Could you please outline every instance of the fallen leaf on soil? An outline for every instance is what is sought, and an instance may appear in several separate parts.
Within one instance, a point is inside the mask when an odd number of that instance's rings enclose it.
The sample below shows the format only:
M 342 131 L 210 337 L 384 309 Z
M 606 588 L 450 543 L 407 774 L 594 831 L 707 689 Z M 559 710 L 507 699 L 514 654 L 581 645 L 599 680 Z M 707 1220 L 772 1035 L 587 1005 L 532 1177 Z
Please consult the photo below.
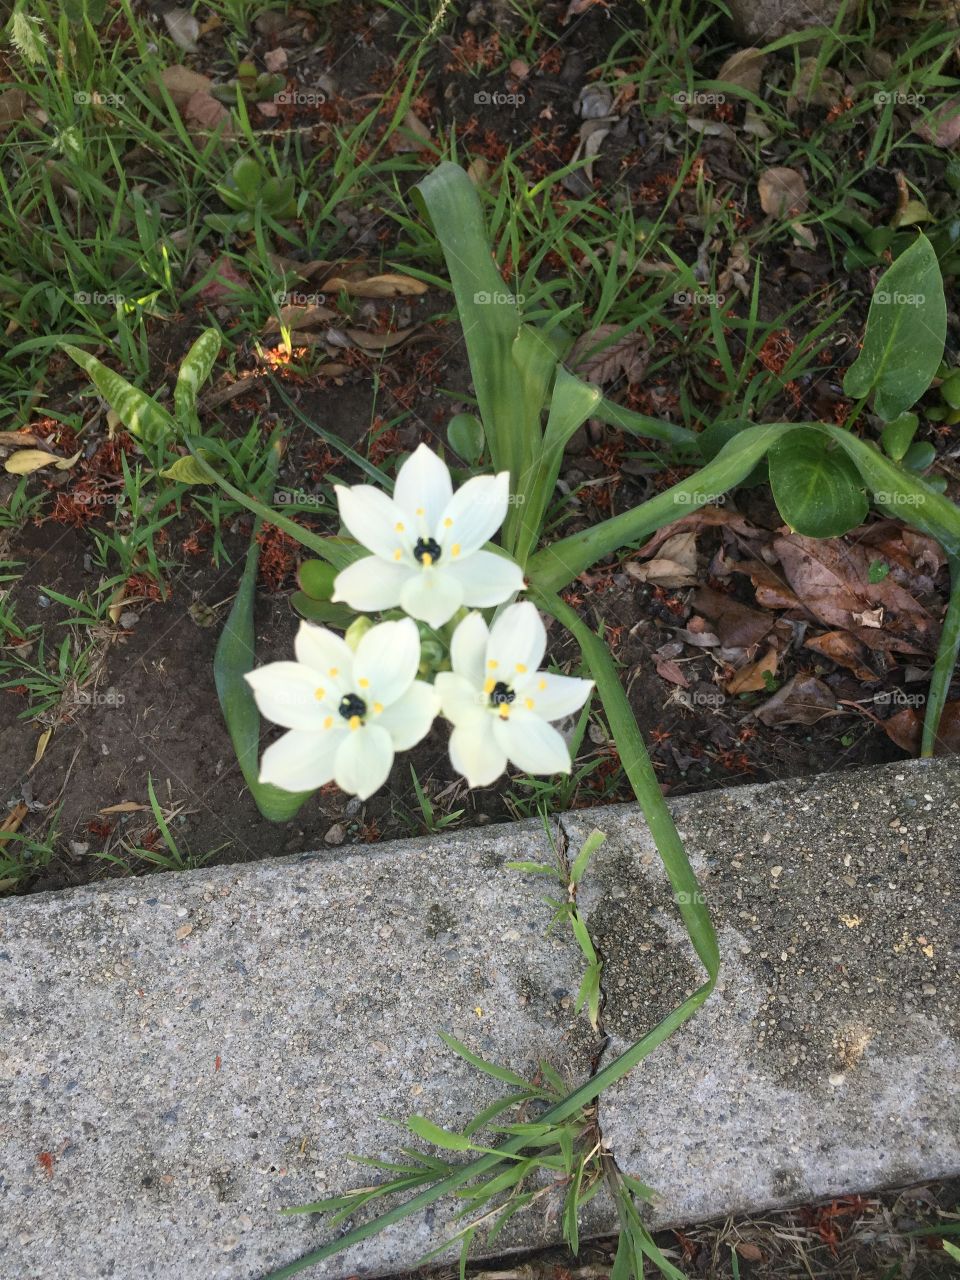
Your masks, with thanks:
M 275 333 L 284 328 L 291 330 L 307 329 L 319 324 L 327 324 L 338 316 L 335 311 L 325 306 L 317 304 L 302 305 L 292 304 L 280 308 L 279 314 L 268 318 L 261 331 L 263 335 Z
M 0 130 L 5 129 L 25 116 L 30 100 L 24 90 L 17 88 L 11 88 L 0 94 Z
M 650 556 L 668 539 L 681 531 L 691 529 L 697 531 L 704 528 L 719 526 L 727 526 L 747 537 L 756 532 L 753 526 L 743 516 L 732 510 L 709 504 L 697 508 L 694 512 L 667 525 L 652 536 L 639 550 L 637 554 L 642 557 Z
M 761 692 L 769 688 L 769 680 L 765 677 L 774 677 L 777 668 L 779 654 L 776 646 L 771 646 L 761 658 L 737 670 L 725 686 L 727 692 L 733 695 L 749 692 Z
M 805 182 L 801 174 L 795 169 L 784 167 L 771 167 L 764 171 L 758 179 L 758 190 L 762 209 L 767 214 L 777 218 L 792 218 L 803 212 L 807 206 L 807 191 Z
M 784 580 L 783 574 L 761 560 L 738 561 L 731 565 L 732 572 L 748 574 L 755 589 L 757 603 L 767 608 L 782 609 L 797 608 L 801 602 Z
M 924 140 L 938 147 L 945 149 L 954 148 L 960 139 L 960 98 L 953 98 L 931 112 L 927 116 L 914 126 L 914 132 Z
M 659 556 L 642 563 L 630 561 L 625 564 L 625 571 L 638 581 L 652 583 L 663 587 L 676 588 L 695 585 L 697 581 L 697 560 L 696 533 L 692 530 L 685 530 L 672 536 L 662 543 Z
M 789 584 L 805 607 L 829 629 L 843 629 L 851 632 L 871 649 L 887 649 L 910 653 L 927 652 L 935 649 L 939 631 L 938 624 L 925 607 L 890 574 L 878 582 L 870 583 L 870 568 L 877 558 L 873 548 L 857 540 L 811 539 L 795 534 L 776 538 L 773 544 Z M 882 627 L 876 626 L 877 609 L 882 609 Z
M 689 687 L 689 682 L 684 673 L 677 663 L 671 659 L 655 658 L 655 667 L 657 674 L 667 681 L 683 688 Z
M 756 610 L 710 588 L 703 587 L 698 590 L 693 599 L 694 608 L 705 615 L 713 624 L 723 646 L 730 648 L 748 648 L 764 639 L 775 623 L 773 615 Z
M 182 110 L 196 93 L 202 93 L 208 90 L 212 82 L 209 78 L 184 66 L 172 65 L 163 69 L 158 78 L 164 86 L 178 110 Z
M 12 835 L 17 831 L 29 811 L 27 805 L 21 802 L 13 807 L 0 824 L 0 846 Z
M 185 9 L 179 8 L 172 8 L 163 13 L 163 18 L 170 37 L 177 46 L 188 52 L 195 52 L 197 48 L 196 40 L 199 34 L 199 21 Z
M 358 280 L 352 280 L 335 276 L 325 280 L 323 287 L 327 292 L 343 291 L 352 296 L 374 298 L 421 295 L 426 292 L 429 286 L 424 282 L 402 274 L 387 273 Z
M 811 725 L 836 712 L 837 704 L 833 694 L 826 685 L 815 677 L 807 675 L 796 675 L 754 712 L 755 717 L 769 727 L 788 724 Z
M 569 366 L 585 380 L 602 385 L 613 382 L 624 376 L 629 384 L 641 381 L 647 365 L 646 343 L 643 335 L 636 331 L 622 336 L 601 346 L 608 339 L 622 333 L 622 326 L 603 324 L 591 332 L 583 334 L 575 342 L 568 359 Z
M 364 330 L 352 328 L 345 330 L 329 330 L 327 334 L 328 342 L 333 334 L 344 334 L 355 345 L 366 351 L 382 351 L 391 349 L 406 341 L 417 332 L 418 326 L 414 326 L 387 333 L 377 334 Z M 337 341 L 334 345 L 347 345 Z
M 10 446 L 14 445 L 27 446 L 33 446 L 39 443 L 40 438 L 28 432 L 18 432 L 20 431 L 6 432 L 0 431 L 0 446 Z
M 264 63 L 267 71 L 272 72 L 278 72 L 282 71 L 287 67 L 288 59 L 287 51 L 282 46 L 266 52 L 264 55 Z
M 792 117 L 802 107 L 812 105 L 834 107 L 842 101 L 845 89 L 843 77 L 836 69 L 821 67 L 821 58 L 809 57 L 802 60 L 786 103 L 787 114 Z
M 78 452 L 69 459 L 63 459 L 44 450 L 36 449 L 24 449 L 16 452 L 6 459 L 4 467 L 8 473 L 19 475 L 27 475 L 41 469 L 52 465 L 58 470 L 67 470 L 74 466 L 82 454 L 82 450 Z
M 212 265 L 210 278 L 200 290 L 200 297 L 206 302 L 213 304 L 236 301 L 238 293 L 250 288 L 248 279 L 237 270 L 230 258 L 223 255 Z
M 870 652 L 865 645 L 847 631 L 835 630 L 806 638 L 804 642 L 805 647 L 823 655 L 838 665 L 850 671 L 860 680 L 870 682 L 877 680 L 880 675 L 868 666 L 866 660 Z
M 725 60 L 713 78 L 727 83 L 740 86 L 755 93 L 760 89 L 762 70 L 766 55 L 761 49 L 750 47 L 738 50 Z
M 919 756 L 924 714 L 913 707 L 908 707 L 880 722 L 882 727 L 893 742 L 911 755 Z M 960 701 L 952 701 L 945 704 L 934 748 L 934 756 L 941 756 L 960 753 Z
M 232 137 L 233 131 L 231 115 L 227 108 L 206 91 L 197 91 L 189 98 L 183 110 L 184 121 L 189 126 L 196 126 L 199 130 L 213 132 L 219 130 L 223 138 Z
M 130 801 L 123 802 L 98 810 L 99 815 L 104 816 L 114 814 L 135 812 L 148 810 L 150 806 Z
M 53 734 L 53 728 L 49 727 L 40 736 L 38 740 L 32 768 L 36 766 L 42 758 Z
M 757 1245 L 751 1242 L 739 1242 L 736 1246 L 736 1251 L 744 1260 L 752 1262 L 760 1262 L 764 1260 L 764 1253 Z
M 406 114 L 398 130 L 392 135 L 389 146 L 392 152 L 397 153 L 419 152 L 431 143 L 432 139 L 429 128 L 411 108 Z

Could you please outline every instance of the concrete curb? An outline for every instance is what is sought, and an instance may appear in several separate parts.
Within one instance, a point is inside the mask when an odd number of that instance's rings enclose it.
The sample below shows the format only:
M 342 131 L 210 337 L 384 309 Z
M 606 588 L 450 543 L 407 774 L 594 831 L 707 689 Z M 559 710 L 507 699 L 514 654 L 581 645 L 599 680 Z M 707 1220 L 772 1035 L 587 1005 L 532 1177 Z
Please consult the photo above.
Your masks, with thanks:
M 540 826 L 525 822 L 335 854 L 323 853 L 13 899 L 0 905 L 0 950 L 6 1043 L 0 1053 L 0 1202 L 8 1229 L 0 1246 L 0 1273 L 23 1280 L 69 1274 L 72 1280 L 252 1280 L 327 1239 L 319 1218 L 280 1218 L 278 1210 L 371 1181 L 346 1155 L 392 1156 L 404 1135 L 388 1122 L 418 1111 L 448 1126 L 461 1125 L 499 1089 L 473 1074 L 435 1036 L 445 1028 L 482 1054 L 529 1076 L 545 1056 L 574 1084 L 586 1077 L 597 1044 L 572 1007 L 583 963 L 568 935 L 546 932 L 548 881 L 507 869 L 509 859 L 551 860 Z M 726 959 L 722 988 L 702 1013 L 601 1104 L 602 1129 L 622 1166 L 661 1190 L 656 1222 L 677 1222 L 960 1170 L 958 1102 L 949 1078 L 958 1061 L 957 1007 L 960 768 L 940 760 L 690 797 L 673 806 L 722 930 Z M 605 958 L 606 1024 L 613 1052 L 650 1026 L 699 980 L 642 820 L 630 806 L 568 815 L 561 822 L 573 845 L 594 825 L 609 833 L 580 898 Z M 314 1271 L 329 1278 L 402 1270 L 447 1237 L 450 1209 L 435 1210 Z M 506 1243 L 536 1245 L 556 1237 L 557 1221 L 541 1211 Z M 598 1198 L 590 1225 L 613 1226 Z

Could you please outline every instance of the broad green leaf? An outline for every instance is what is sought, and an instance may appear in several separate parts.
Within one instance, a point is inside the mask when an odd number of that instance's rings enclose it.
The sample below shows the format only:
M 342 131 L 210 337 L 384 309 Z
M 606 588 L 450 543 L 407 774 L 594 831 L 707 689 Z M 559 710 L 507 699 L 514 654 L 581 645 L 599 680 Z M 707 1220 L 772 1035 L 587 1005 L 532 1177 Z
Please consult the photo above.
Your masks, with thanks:
M 216 483 L 207 468 L 201 466 L 195 458 L 189 455 L 178 458 L 173 464 L 159 472 L 162 477 L 187 485 L 206 485 Z M 212 455 L 203 450 L 198 450 L 209 467 L 212 463 Z
M 338 571 L 332 564 L 321 560 L 305 560 L 300 565 L 298 571 L 298 581 L 302 590 L 307 596 L 316 601 L 329 601 L 333 595 L 334 584 Z
M 626 408 L 606 398 L 602 398 L 593 411 L 592 416 L 603 422 L 640 437 L 662 441 L 678 447 L 687 447 L 698 449 L 702 437 L 689 429 L 672 423 L 650 417 Z
M 221 348 L 221 335 L 217 329 L 211 328 L 204 331 L 193 344 L 181 364 L 174 390 L 174 405 L 176 418 L 183 427 L 190 429 L 195 421 L 198 391 L 209 377 Z
M 855 465 L 845 454 L 831 447 L 827 438 L 817 430 L 801 428 L 790 433 L 773 445 L 768 454 L 770 483 L 779 512 L 790 528 L 804 536 L 822 538 L 842 535 L 863 522 L 869 508 L 862 481 Z
M 88 375 L 102 397 L 116 413 L 124 427 L 134 436 L 149 444 L 156 444 L 176 433 L 175 419 L 152 398 L 130 383 L 119 374 L 103 365 L 97 358 L 68 344 L 63 344 L 63 349 Z
M 457 455 L 467 463 L 476 464 L 483 454 L 485 439 L 482 423 L 475 415 L 465 412 L 454 415 L 449 422 L 447 430 L 447 438 L 450 446 Z
M 878 282 L 871 301 L 862 350 L 845 375 L 843 385 L 845 394 L 859 400 L 873 392 L 875 410 L 881 418 L 890 421 L 912 406 L 930 385 L 940 365 L 946 336 L 946 307 L 942 277 L 935 251 L 926 237 L 920 234 L 883 274 Z
M 303 591 L 295 591 L 290 598 L 290 604 L 300 617 L 315 624 L 345 630 L 356 617 L 346 605 L 314 599 Z
M 924 471 L 932 465 L 936 458 L 936 451 L 934 445 L 928 441 L 912 442 L 901 460 L 901 465 L 910 470 L 917 472 Z
M 900 461 L 904 456 L 909 448 L 918 426 L 919 420 L 917 414 L 906 411 L 883 427 L 881 441 L 883 448 L 894 461 Z
M 407 1121 L 407 1127 L 417 1136 L 442 1149 L 462 1151 L 470 1150 L 473 1144 L 470 1138 L 458 1133 L 454 1133 L 442 1128 L 423 1116 L 419 1115 L 411 1115 Z

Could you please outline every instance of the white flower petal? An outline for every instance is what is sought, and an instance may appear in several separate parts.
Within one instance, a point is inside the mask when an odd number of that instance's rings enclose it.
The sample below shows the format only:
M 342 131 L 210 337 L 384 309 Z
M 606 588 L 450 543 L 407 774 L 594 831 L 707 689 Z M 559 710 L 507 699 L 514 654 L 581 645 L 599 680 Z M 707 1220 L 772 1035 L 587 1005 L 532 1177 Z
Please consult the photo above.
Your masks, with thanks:
M 523 572 L 517 564 L 507 557 L 485 550 L 478 550 L 462 561 L 450 559 L 443 562 L 444 571 L 455 577 L 462 584 L 464 604 L 471 607 L 486 607 L 502 603 L 525 587 Z
M 399 621 L 388 621 L 375 626 L 365 633 L 359 643 L 353 662 L 354 687 L 359 695 L 369 703 L 376 702 L 388 707 L 408 690 L 416 675 L 420 660 L 420 637 L 415 623 L 409 617 Z
M 536 671 L 540 667 L 546 647 L 546 632 L 541 618 L 534 604 L 530 602 L 520 602 L 510 606 L 501 612 L 492 626 L 487 649 L 487 665 L 490 675 L 510 685 L 514 676 Z
M 322 730 L 325 719 L 331 714 L 335 701 L 330 698 L 339 691 L 327 687 L 331 682 L 321 683 L 321 674 L 300 663 L 286 661 L 268 664 L 248 673 L 245 677 L 253 692 L 257 706 L 263 716 L 284 728 L 317 732 Z
M 354 656 L 343 639 L 325 628 L 304 621 L 300 624 L 294 644 L 297 661 L 326 678 L 317 682 L 322 686 L 331 680 L 348 681 Z
M 450 653 L 453 670 L 472 684 L 478 689 L 482 688 L 485 677 L 484 668 L 489 631 L 481 614 L 474 612 L 465 617 L 456 628 L 451 639 Z
M 426 622 L 435 629 L 446 623 L 463 604 L 463 588 L 457 579 L 439 566 L 421 570 L 406 581 L 401 592 L 401 607 L 412 617 Z
M 558 773 L 571 773 L 571 762 L 569 752 L 562 735 L 550 725 L 535 714 L 524 709 L 512 707 L 508 718 L 492 718 L 494 736 L 498 745 L 516 767 L 529 774 L 542 775 Z
M 482 727 L 479 722 L 489 720 L 488 701 L 480 688 L 457 673 L 451 672 L 440 672 L 435 679 L 435 688 L 440 700 L 441 711 L 450 722 L 457 726 L 476 726 L 479 733 Z
M 478 476 L 471 479 L 458 489 L 449 501 L 434 529 L 434 534 L 443 549 L 459 546 L 461 555 L 466 556 L 482 547 L 502 524 L 507 514 L 509 495 L 509 472 L 505 471 L 495 476 Z
M 583 706 L 593 687 L 592 681 L 552 674 L 544 671 L 539 671 L 522 680 L 517 680 L 514 686 L 519 702 L 546 721 L 555 721 L 571 715 Z M 527 707 L 527 699 L 533 705 Z
M 312 791 L 328 783 L 334 775 L 334 759 L 344 735 L 335 727 L 327 731 L 313 732 L 291 730 L 266 749 L 261 760 L 259 779 L 261 784 L 271 784 L 291 792 Z
M 414 524 L 415 529 L 422 519 L 424 532 L 432 533 L 439 523 L 442 515 L 451 498 L 452 486 L 449 470 L 439 457 L 425 444 L 421 444 L 398 470 L 394 491 L 394 501 Z
M 351 535 L 363 546 L 392 564 L 396 560 L 396 551 L 410 558 L 412 545 L 412 533 L 406 515 L 398 505 L 378 488 L 367 485 L 335 486 L 341 520 Z
M 335 758 L 334 778 L 341 790 L 365 800 L 383 785 L 389 774 L 394 758 L 394 750 L 390 735 L 386 730 L 376 725 L 367 724 L 339 736 L 339 743 Z
M 389 732 L 395 751 L 408 750 L 422 740 L 428 733 L 439 710 L 440 702 L 438 695 L 430 684 L 416 680 L 401 697 L 392 703 L 380 714 L 373 717 L 373 723 Z
M 498 744 L 493 732 L 494 719 L 485 715 L 482 725 L 477 727 L 455 727 L 451 735 L 449 745 L 450 758 L 455 769 L 465 777 L 470 787 L 488 786 L 505 771 L 507 761 L 505 752 Z
M 394 563 L 373 555 L 356 561 L 338 574 L 334 582 L 334 590 L 331 598 L 333 602 L 344 602 L 359 612 L 374 612 L 390 609 L 399 605 L 403 583 L 412 575 L 421 571 L 405 563 Z

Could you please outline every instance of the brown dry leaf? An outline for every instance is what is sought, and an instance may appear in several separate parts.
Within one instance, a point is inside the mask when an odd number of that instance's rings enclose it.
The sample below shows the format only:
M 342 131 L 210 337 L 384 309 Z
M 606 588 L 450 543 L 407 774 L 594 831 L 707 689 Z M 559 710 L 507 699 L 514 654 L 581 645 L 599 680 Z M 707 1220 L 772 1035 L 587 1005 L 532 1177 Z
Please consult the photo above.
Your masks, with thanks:
M 740 86 L 754 93 L 758 92 L 761 82 L 762 70 L 766 55 L 760 48 L 748 47 L 736 51 L 724 61 L 714 77 L 716 80 Z
M 792 117 L 803 106 L 814 105 L 834 107 L 843 100 L 845 87 L 842 75 L 835 69 L 822 67 L 818 58 L 810 57 L 802 60 L 786 103 L 787 114 Z
M 655 667 L 657 674 L 670 683 L 677 685 L 683 688 L 689 688 L 689 681 L 678 664 L 671 659 L 655 657 Z
M 642 563 L 631 561 L 625 565 L 625 571 L 638 581 L 651 583 L 668 588 L 676 588 L 695 585 L 697 581 L 697 562 L 696 531 L 685 530 L 675 534 L 662 543 L 659 556 Z
M 736 1245 L 736 1253 L 746 1261 L 755 1262 L 763 1262 L 765 1255 L 759 1246 L 752 1242 L 742 1241 Z
M 828 628 L 850 631 L 871 649 L 886 649 L 910 653 L 929 652 L 935 649 L 939 631 L 938 623 L 918 600 L 897 582 L 893 572 L 875 584 L 869 581 L 870 567 L 877 557 L 874 548 L 857 540 L 856 531 L 849 542 L 843 539 L 809 539 L 795 533 L 775 538 L 773 545 L 789 584 L 805 608 Z M 883 609 L 882 627 L 863 624 L 864 617 L 875 622 L 877 609 Z
M 955 97 L 942 104 L 914 126 L 914 132 L 925 141 L 944 149 L 953 149 L 960 140 L 960 98 Z
M 8 813 L 0 824 L 0 845 L 2 845 L 9 836 L 16 832 L 29 812 L 27 805 L 19 801 Z
M 761 692 L 769 688 L 769 681 L 766 677 L 773 677 L 777 669 L 779 654 L 777 646 L 771 646 L 762 657 L 736 671 L 726 684 L 726 691 L 732 695 L 750 692 Z
M 223 138 L 233 137 L 233 127 L 231 114 L 226 107 L 206 91 L 196 91 L 187 101 L 183 110 L 184 121 L 189 126 L 193 126 L 199 131 L 219 132 Z
M 746 518 L 732 510 L 713 505 L 705 505 L 699 507 L 692 513 L 665 526 L 650 538 L 639 550 L 638 555 L 643 556 L 652 555 L 665 541 L 680 531 L 690 529 L 697 531 L 704 528 L 719 526 L 726 526 L 746 537 L 756 536 L 757 530 Z
M 328 330 L 327 339 L 334 345 L 350 345 L 339 340 L 339 335 L 345 335 L 349 342 L 366 351 L 383 351 L 393 349 L 406 341 L 417 332 L 418 326 L 413 326 L 405 329 L 381 334 L 377 334 L 364 330 L 352 328 L 344 330 Z M 333 339 L 331 335 L 338 335 L 338 339 Z
M 223 254 L 212 266 L 211 278 L 204 284 L 200 291 L 200 296 L 204 301 L 214 305 L 229 302 L 235 302 L 239 294 L 249 288 L 249 280 L 237 270 L 232 260 Z
M 179 47 L 188 52 L 196 52 L 199 33 L 199 22 L 188 10 L 176 7 L 163 12 L 163 19 L 171 39 Z
M 642 334 L 636 331 L 623 335 L 621 326 L 604 323 L 591 332 L 583 334 L 578 338 L 570 352 L 567 363 L 585 380 L 602 385 L 616 381 L 622 376 L 630 383 L 640 382 L 647 367 L 646 343 Z M 613 342 L 604 341 L 615 337 Z
M 807 188 L 802 175 L 795 169 L 784 167 L 771 167 L 764 171 L 758 179 L 758 190 L 762 209 L 767 214 L 776 218 L 794 218 L 807 208 Z
M 280 308 L 279 314 L 270 316 L 261 330 L 262 335 L 276 333 L 282 328 L 293 330 L 300 330 L 310 328 L 320 324 L 327 324 L 337 317 L 337 313 L 328 307 L 317 304 L 300 305 L 291 304 Z
M 30 100 L 24 90 L 19 88 L 12 88 L 0 93 L 0 131 L 4 130 L 25 116 Z
M 796 675 L 754 713 L 755 717 L 769 727 L 788 724 L 812 725 L 836 712 L 837 706 L 833 693 L 823 682 L 810 675 Z
M 6 459 L 4 468 L 8 473 L 18 475 L 29 475 L 36 471 L 49 466 L 53 466 L 58 470 L 67 470 L 74 466 L 81 456 L 82 450 L 78 452 L 69 459 L 63 459 L 42 449 L 24 449 L 16 452 Z
M 182 65 L 172 65 L 163 69 L 158 78 L 166 89 L 178 110 L 183 110 L 195 93 L 207 93 L 212 82 L 208 77 Z
M 760 612 L 710 588 L 703 587 L 698 590 L 693 599 L 693 607 L 710 620 L 724 648 L 746 648 L 759 643 L 766 637 L 776 621 L 773 615 Z
M 40 437 L 34 436 L 31 432 L 21 431 L 8 432 L 0 431 L 0 447 L 5 446 L 20 446 L 27 447 L 37 445 L 40 441 Z
M 907 707 L 880 723 L 891 740 L 911 755 L 919 756 L 923 724 L 923 713 L 912 707 Z M 943 711 L 934 748 L 934 756 L 944 756 L 960 753 L 960 701 L 951 701 L 946 704 Z
M 281 46 L 268 51 L 264 55 L 264 64 L 267 71 L 274 73 L 282 71 L 286 69 L 288 62 L 288 55 L 286 49 Z
M 432 140 L 429 128 L 411 108 L 406 113 L 399 130 L 392 135 L 389 145 L 392 152 L 397 153 L 414 153 L 422 151 Z
M 730 565 L 732 572 L 748 574 L 755 589 L 757 603 L 765 608 L 786 609 L 800 607 L 800 601 L 784 580 L 783 574 L 761 560 L 738 561 Z
M 38 740 L 32 768 L 36 766 L 42 758 L 50 741 L 53 734 L 53 728 L 51 726 L 42 732 Z
M 832 661 L 850 671 L 860 680 L 870 682 L 879 679 L 879 674 L 871 669 L 866 660 L 870 652 L 865 645 L 849 632 L 840 630 L 834 630 L 806 638 L 804 642 L 805 647 L 823 655 Z
M 322 285 L 327 292 L 343 291 L 354 297 L 380 298 L 400 296 L 414 296 L 424 294 L 429 286 L 424 282 L 402 274 L 388 273 L 357 280 L 351 280 L 336 276 L 326 279 Z
M 103 816 L 149 810 L 149 806 L 130 801 L 120 803 L 98 810 L 99 815 Z

